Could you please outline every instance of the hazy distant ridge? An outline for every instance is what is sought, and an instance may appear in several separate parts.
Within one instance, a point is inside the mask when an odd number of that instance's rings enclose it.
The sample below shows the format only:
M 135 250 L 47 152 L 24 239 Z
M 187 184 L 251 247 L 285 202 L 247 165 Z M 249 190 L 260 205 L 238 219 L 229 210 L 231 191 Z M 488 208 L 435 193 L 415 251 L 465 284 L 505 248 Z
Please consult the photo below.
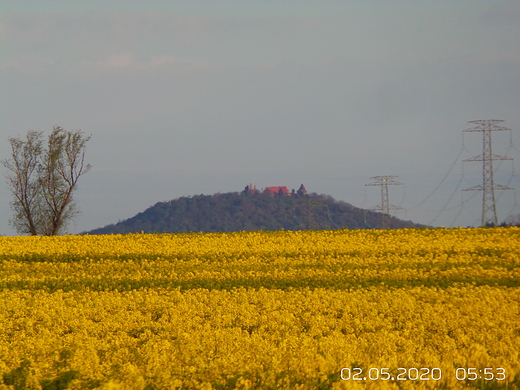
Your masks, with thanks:
M 279 196 L 267 193 L 244 193 L 230 192 L 211 195 L 197 195 L 189 197 L 183 197 L 167 202 L 160 202 L 129 219 L 87 232 L 89 234 L 118 234 L 147 232 L 169 233 L 180 232 L 222 232 L 268 230 L 276 230 L 337 229 L 342 228 L 357 229 L 381 227 L 381 214 L 357 208 L 345 202 L 334 200 L 331 196 L 312 194 L 303 197 Z M 391 217 L 391 228 L 399 228 L 417 226 L 410 221 L 404 221 Z

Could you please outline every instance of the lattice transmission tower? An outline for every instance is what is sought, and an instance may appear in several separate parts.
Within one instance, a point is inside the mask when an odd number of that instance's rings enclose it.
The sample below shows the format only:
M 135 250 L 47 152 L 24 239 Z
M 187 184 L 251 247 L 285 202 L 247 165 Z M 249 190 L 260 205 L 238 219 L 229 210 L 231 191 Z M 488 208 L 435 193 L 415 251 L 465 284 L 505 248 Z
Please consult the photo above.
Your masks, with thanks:
M 404 208 L 396 206 L 389 203 L 388 189 L 388 185 L 403 185 L 403 183 L 393 180 L 399 176 L 375 176 L 377 177 L 370 177 L 376 181 L 373 183 L 365 184 L 365 186 L 381 186 L 381 205 L 369 208 L 369 210 L 374 210 L 381 211 L 381 215 L 382 219 L 381 223 L 382 229 L 390 229 L 390 210 L 400 210 Z
M 477 126 L 463 131 L 464 132 L 483 132 L 483 154 L 464 160 L 462 162 L 471 162 L 482 161 L 482 167 L 483 183 L 469 188 L 463 189 L 463 191 L 483 191 L 482 210 L 482 226 L 495 226 L 498 224 L 495 199 L 495 190 L 508 190 L 513 188 L 507 186 L 494 183 L 493 174 L 493 161 L 498 160 L 514 160 L 505 156 L 496 155 L 492 153 L 492 132 L 497 131 L 511 131 L 511 129 L 497 125 L 505 120 L 475 120 L 467 122 Z

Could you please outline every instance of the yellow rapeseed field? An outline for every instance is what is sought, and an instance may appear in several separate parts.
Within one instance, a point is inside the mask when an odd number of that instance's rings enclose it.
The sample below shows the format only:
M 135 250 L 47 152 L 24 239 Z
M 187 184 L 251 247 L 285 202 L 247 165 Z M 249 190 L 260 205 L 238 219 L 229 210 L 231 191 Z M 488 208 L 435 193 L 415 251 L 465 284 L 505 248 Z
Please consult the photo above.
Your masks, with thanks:
M 41 237 L 0 237 L 0 389 L 127 389 L 131 390 L 188 389 L 463 389 L 520 389 L 520 228 L 350 230 L 121 235 Z

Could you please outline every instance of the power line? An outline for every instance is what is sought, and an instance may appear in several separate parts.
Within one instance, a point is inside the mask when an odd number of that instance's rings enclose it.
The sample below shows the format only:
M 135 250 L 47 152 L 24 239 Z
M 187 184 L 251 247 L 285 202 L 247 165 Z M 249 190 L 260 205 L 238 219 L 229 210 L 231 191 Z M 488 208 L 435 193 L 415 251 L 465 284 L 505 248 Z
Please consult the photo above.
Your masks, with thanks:
M 464 200 L 464 196 L 462 191 L 461 193 L 461 203 L 457 206 L 452 209 L 459 207 L 459 210 L 455 217 L 449 226 L 452 227 L 456 224 L 455 223 L 461 214 L 464 209 L 464 204 L 472 200 L 477 194 L 478 193 L 475 193 L 472 195 L 470 197 L 467 201 Z M 445 210 L 449 210 L 451 209 L 447 209 Z
M 494 190 L 502 190 L 515 189 L 508 186 L 512 180 L 520 180 L 519 175 L 514 175 L 514 160 L 506 156 L 511 149 L 518 151 L 513 144 L 511 129 L 499 125 L 504 120 L 477 120 L 467 122 L 476 125 L 462 132 L 462 146 L 455 159 L 442 179 L 430 193 L 420 202 L 406 209 L 407 211 L 418 208 L 429 200 L 445 182 L 460 158 L 465 149 L 464 142 L 464 132 L 483 132 L 483 150 L 482 154 L 462 161 L 463 163 L 470 162 L 482 161 L 482 184 L 467 188 L 461 191 L 483 191 L 481 225 L 498 225 L 496 206 L 503 193 L 495 197 Z M 388 185 L 404 184 L 393 181 L 398 176 L 377 176 L 371 178 L 377 181 L 365 185 L 362 207 L 365 203 L 367 197 L 366 192 L 366 186 L 381 186 L 381 205 L 365 209 L 365 224 L 367 210 L 373 210 L 382 211 L 382 228 L 390 228 L 390 210 L 404 210 L 400 206 L 406 201 L 406 190 L 403 198 L 398 206 L 391 205 L 388 201 Z M 473 199 L 477 193 L 465 200 L 463 194 L 459 205 L 447 208 L 464 181 L 464 164 L 462 164 L 462 175 L 454 190 L 440 210 L 428 225 L 432 225 L 439 216 L 446 211 L 460 208 L 452 223 L 452 226 L 462 213 L 465 203 Z M 510 145 L 504 156 L 493 154 L 491 148 L 491 131 L 505 131 L 510 130 Z M 500 162 L 495 166 L 495 170 L 499 169 L 506 160 L 512 161 L 512 173 L 506 185 L 495 184 L 493 174 L 493 160 Z M 509 213 L 517 207 L 516 192 L 514 192 L 514 206 Z
M 461 177 L 456 187 L 447 201 L 443 206 L 442 208 L 437 214 L 430 222 L 429 225 L 432 225 L 439 216 L 445 211 L 447 206 L 451 201 L 456 193 L 457 193 L 460 186 L 463 180 L 463 177 Z
M 493 161 L 498 160 L 511 160 L 513 159 L 505 156 L 496 155 L 492 153 L 492 131 L 511 131 L 511 129 L 497 125 L 505 121 L 502 120 L 477 120 L 468 122 L 477 125 L 462 132 L 483 132 L 483 154 L 464 160 L 462 162 L 472 162 L 483 161 L 482 169 L 483 183 L 469 188 L 463 189 L 463 191 L 483 191 L 482 210 L 482 226 L 490 225 L 495 226 L 498 224 L 496 208 L 495 194 L 495 190 L 508 190 L 512 188 L 505 185 L 495 184 L 493 176 Z
M 365 186 L 381 186 L 381 205 L 370 208 L 370 210 L 381 210 L 382 221 L 381 223 L 382 229 L 386 229 L 390 228 L 390 210 L 399 210 L 403 207 L 395 206 L 389 203 L 388 196 L 388 185 L 403 185 L 403 183 L 393 180 L 399 176 L 375 176 L 377 177 L 370 177 L 376 181 L 373 183 L 365 184 Z
M 456 158 L 448 170 L 448 171 L 439 183 L 434 189 L 424 200 L 417 204 L 413 206 L 408 208 L 408 210 L 414 209 L 420 206 L 426 202 L 441 186 L 447 178 L 456 164 L 464 150 L 464 144 L 461 149 L 460 149 Z

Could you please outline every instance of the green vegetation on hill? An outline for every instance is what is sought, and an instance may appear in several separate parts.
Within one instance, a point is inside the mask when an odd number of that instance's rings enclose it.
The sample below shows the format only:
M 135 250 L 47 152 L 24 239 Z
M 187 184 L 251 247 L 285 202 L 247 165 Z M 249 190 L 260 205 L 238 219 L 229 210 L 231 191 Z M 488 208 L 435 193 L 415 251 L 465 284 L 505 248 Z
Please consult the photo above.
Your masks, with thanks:
M 189 197 L 183 197 L 167 202 L 160 202 L 129 219 L 87 232 L 89 234 L 118 234 L 147 232 L 169 233 L 180 232 L 222 232 L 268 230 L 303 230 L 336 229 L 347 228 L 352 229 L 381 228 L 381 214 L 357 208 L 345 202 L 335 200 L 330 196 L 313 194 L 302 196 L 278 196 L 271 193 L 245 192 L 218 193 L 213 195 L 197 195 Z M 410 221 L 404 221 L 391 217 L 391 228 L 400 228 L 416 226 Z

